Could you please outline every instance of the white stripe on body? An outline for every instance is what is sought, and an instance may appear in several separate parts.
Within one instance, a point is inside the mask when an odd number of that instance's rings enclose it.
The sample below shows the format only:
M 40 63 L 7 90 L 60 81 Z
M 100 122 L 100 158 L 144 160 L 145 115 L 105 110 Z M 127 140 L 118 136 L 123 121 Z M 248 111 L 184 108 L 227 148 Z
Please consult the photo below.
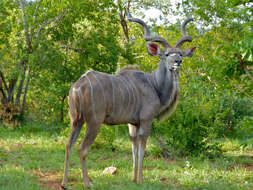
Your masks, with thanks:
M 102 85 L 100 82 L 100 81 L 97 77 L 92 71 L 91 73 L 93 77 L 94 75 L 94 77 L 98 83 L 101 89 L 103 94 L 104 101 L 105 107 L 106 105 L 106 99 L 103 86 Z
M 128 87 L 131 87 L 132 94 L 134 102 L 132 106 L 132 110 L 131 113 L 134 113 L 137 100 L 136 95 L 135 97 L 135 92 L 133 84 L 131 82 L 130 83 L 131 79 L 129 81 L 129 78 L 127 77 L 128 80 L 126 80 L 128 85 L 130 86 Z
M 95 122 L 97 122 L 98 121 L 96 116 L 95 109 L 95 105 L 93 93 L 93 88 L 91 82 L 88 77 L 87 75 L 89 73 L 84 74 L 83 77 L 85 77 L 88 81 L 90 86 L 91 92 L 91 97 L 92 111 L 95 118 Z
M 114 97 L 115 99 L 114 94 L 114 92 L 113 81 L 109 75 L 109 79 L 112 85 L 112 112 L 111 112 L 113 115 L 114 111 L 114 106 L 115 102 Z
M 127 105 L 125 110 L 128 111 L 128 109 L 130 101 L 130 92 L 128 88 L 128 85 L 126 85 L 126 81 L 123 77 L 119 76 L 118 77 L 123 84 L 127 90 L 128 94 L 128 100 Z
M 135 113 L 136 103 L 138 100 L 136 96 L 135 96 L 137 92 L 138 95 L 138 91 L 135 85 L 130 78 L 129 79 L 127 75 L 126 77 L 130 80 L 127 81 L 131 84 L 133 91 L 134 101 L 133 112 L 131 113 Z
M 125 97 L 123 92 L 121 88 L 121 85 L 119 85 L 120 92 L 121 102 L 124 102 Z M 121 104 L 119 112 L 120 117 L 122 113 L 122 111 L 124 111 L 123 107 L 124 108 L 125 107 L 121 105 L 123 104 Z

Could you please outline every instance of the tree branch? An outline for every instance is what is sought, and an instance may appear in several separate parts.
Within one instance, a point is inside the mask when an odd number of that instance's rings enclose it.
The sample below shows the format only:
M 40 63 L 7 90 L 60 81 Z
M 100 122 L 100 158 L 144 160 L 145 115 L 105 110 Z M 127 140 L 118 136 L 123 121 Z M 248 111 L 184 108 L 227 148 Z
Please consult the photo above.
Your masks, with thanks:
M 28 51 L 28 53 L 32 53 L 31 39 L 28 31 L 28 27 L 25 16 L 24 4 L 24 0 L 19 0 L 21 11 L 22 9 L 22 17 L 24 25 L 25 36 L 26 38 L 26 43 Z
M 128 42 L 129 44 L 129 37 L 128 28 L 126 20 L 125 16 L 126 17 L 125 13 L 123 13 L 123 9 L 124 9 L 121 4 L 121 1 L 119 0 L 118 1 L 119 12 L 120 16 L 119 14 L 120 18 L 120 22 L 126 39 L 127 44 Z M 130 6 L 130 0 L 129 0 L 127 6 L 128 9 Z
M 237 56 L 239 60 L 240 64 L 244 70 L 247 76 L 253 81 L 253 77 L 249 71 L 250 70 L 246 67 L 248 66 L 246 65 L 244 60 L 242 59 L 241 55 L 237 55 Z
M 36 6 L 33 18 L 34 19 L 33 21 L 35 24 L 37 17 L 37 12 L 40 7 L 40 3 L 39 5 L 38 1 L 36 1 Z
M 235 90 L 236 89 L 241 93 L 247 96 L 248 98 L 249 96 L 249 99 L 252 103 L 253 101 L 253 97 L 246 92 L 245 91 L 242 87 L 234 85 Z
M 65 12 L 51 19 L 44 22 L 40 27 L 37 32 L 36 37 L 37 38 L 41 37 L 40 36 L 40 33 L 43 28 L 47 25 L 54 22 L 55 23 L 59 21 L 63 18 L 64 18 L 64 17 L 67 13 L 69 11 L 65 11 Z
M 69 46 L 62 46 L 59 48 L 63 49 L 72 50 L 78 53 L 81 53 L 85 51 L 84 49 L 71 47 Z
M 1 70 L 1 66 L 0 69 L 0 76 L 4 85 L 4 87 L 7 91 L 8 90 L 8 86 L 7 85 L 3 74 Z

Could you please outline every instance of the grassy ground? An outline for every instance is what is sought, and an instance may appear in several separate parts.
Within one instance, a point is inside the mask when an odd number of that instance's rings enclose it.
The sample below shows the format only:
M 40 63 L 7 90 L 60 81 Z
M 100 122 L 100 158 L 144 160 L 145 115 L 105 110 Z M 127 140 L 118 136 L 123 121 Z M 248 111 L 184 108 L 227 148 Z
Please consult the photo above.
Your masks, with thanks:
M 141 186 L 136 184 L 131 181 L 132 175 L 132 165 L 131 144 L 127 137 L 120 136 L 113 143 L 117 145 L 115 151 L 97 141 L 90 150 L 87 163 L 89 170 L 89 174 L 93 181 L 92 189 L 111 189 L 130 190 L 141 189 L 145 190 L 174 189 L 180 190 L 189 189 L 211 189 L 215 190 L 220 189 L 224 190 L 243 189 L 253 189 L 253 151 L 252 142 L 242 147 L 242 142 L 238 140 L 223 139 L 223 147 L 224 153 L 222 157 L 216 158 L 211 160 L 203 158 L 178 158 L 171 160 L 154 157 L 152 153 L 153 144 L 152 139 L 148 141 L 147 153 L 144 163 L 144 182 Z M 44 129 L 24 127 L 27 129 L 5 129 L 0 126 L 0 190 L 35 190 L 58 189 L 63 175 L 63 169 L 65 145 L 67 138 L 66 132 L 44 127 Z M 81 171 L 76 147 L 71 158 L 69 176 L 69 189 L 83 189 L 82 184 Z M 118 173 L 114 176 L 102 174 L 103 169 L 109 166 L 114 166 L 118 168 Z

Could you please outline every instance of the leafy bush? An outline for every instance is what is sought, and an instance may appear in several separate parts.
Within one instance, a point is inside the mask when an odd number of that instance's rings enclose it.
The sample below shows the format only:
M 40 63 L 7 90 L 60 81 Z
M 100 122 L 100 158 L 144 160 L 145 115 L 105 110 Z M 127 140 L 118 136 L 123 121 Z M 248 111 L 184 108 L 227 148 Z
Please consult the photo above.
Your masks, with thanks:
M 198 118 L 199 114 L 192 115 L 193 112 L 187 114 L 179 113 L 175 114 L 170 122 L 161 122 L 155 121 L 153 129 L 155 133 L 155 135 L 160 137 L 165 141 L 165 145 L 171 157 L 179 156 L 196 155 L 203 154 L 207 156 L 212 157 L 219 155 L 221 153 L 220 148 L 218 144 L 213 144 L 212 141 L 214 138 L 215 134 L 212 133 L 213 129 L 205 125 L 203 121 Z M 185 120 L 181 120 L 182 117 Z
M 9 125 L 7 126 L 18 126 L 20 121 L 21 121 L 22 117 L 20 113 L 20 107 L 18 106 L 16 106 L 12 104 L 8 104 L 4 106 L 1 103 L 0 106 L 0 120 L 5 126 Z
M 248 98 L 242 98 L 234 94 L 231 96 L 229 91 L 217 91 L 216 94 L 212 94 L 210 88 L 206 94 L 206 88 L 209 86 L 201 86 L 201 83 L 195 83 L 195 87 L 189 88 L 184 85 L 180 98 L 179 104 L 175 113 L 171 117 L 170 121 L 161 122 L 155 121 L 153 129 L 155 136 L 158 136 L 164 140 L 168 151 L 172 155 L 190 155 L 203 154 L 212 157 L 220 155 L 221 149 L 219 144 L 215 143 L 215 139 L 226 136 L 235 137 L 249 137 L 253 135 L 253 113 L 252 104 Z
M 183 155 L 202 154 L 213 157 L 221 153 L 220 145 L 213 143 L 216 138 L 225 136 L 238 135 L 238 130 L 245 131 L 251 130 L 247 126 L 251 121 L 250 115 L 253 115 L 252 104 L 248 98 L 242 98 L 233 92 L 225 89 L 214 88 L 212 84 L 208 83 L 200 75 L 193 75 L 183 78 L 183 83 L 181 86 L 181 93 L 178 107 L 175 113 L 171 117 L 169 121 L 163 122 L 155 121 L 153 129 L 156 136 L 164 139 L 167 148 L 171 155 Z
M 234 131 L 234 136 L 236 136 L 240 138 L 248 138 L 253 137 L 253 116 L 245 116 L 237 125 Z

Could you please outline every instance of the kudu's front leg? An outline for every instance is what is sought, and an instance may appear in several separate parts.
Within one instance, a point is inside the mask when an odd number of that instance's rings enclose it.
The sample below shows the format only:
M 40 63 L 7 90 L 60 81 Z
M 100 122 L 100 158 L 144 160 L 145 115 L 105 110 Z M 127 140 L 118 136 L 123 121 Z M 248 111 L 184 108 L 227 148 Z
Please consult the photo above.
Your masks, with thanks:
M 132 143 L 132 148 L 133 164 L 133 181 L 137 182 L 138 167 L 137 163 L 138 165 L 138 148 L 137 144 L 138 138 L 137 133 L 138 131 L 136 126 L 129 124 L 128 125 L 129 129 L 130 139 Z
M 138 137 L 137 136 L 138 156 L 138 167 L 137 178 L 136 182 L 139 184 L 141 184 L 143 181 L 143 159 L 145 154 L 146 146 L 147 139 L 150 133 L 151 125 L 152 127 L 152 122 L 148 123 L 146 123 L 141 125 L 138 131 L 137 135 Z
M 150 133 L 150 128 L 151 130 L 152 123 L 149 122 L 147 126 L 147 124 L 143 126 L 144 127 L 139 127 L 139 128 L 133 125 L 129 124 L 128 123 L 129 129 L 130 138 L 132 142 L 133 165 L 133 176 L 134 174 L 133 181 L 134 181 L 138 183 L 142 183 L 142 176 L 143 160 L 145 152 L 147 139 Z

